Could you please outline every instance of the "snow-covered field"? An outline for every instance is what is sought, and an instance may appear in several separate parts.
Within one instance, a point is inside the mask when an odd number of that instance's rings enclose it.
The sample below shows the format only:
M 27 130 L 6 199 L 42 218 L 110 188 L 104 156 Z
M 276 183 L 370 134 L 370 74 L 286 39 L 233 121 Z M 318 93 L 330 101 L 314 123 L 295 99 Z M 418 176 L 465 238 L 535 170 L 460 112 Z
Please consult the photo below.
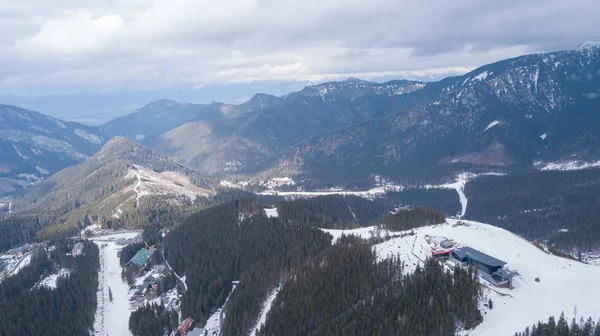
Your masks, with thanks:
M 600 310 L 598 304 L 600 300 L 600 267 L 557 257 L 546 253 L 525 240 L 505 230 L 490 225 L 468 221 L 464 221 L 470 226 L 455 226 L 457 221 L 449 219 L 447 224 L 423 227 L 414 230 L 415 235 L 394 238 L 373 247 L 380 259 L 400 254 L 405 261 L 407 272 L 413 271 L 417 264 L 422 264 L 431 253 L 431 245 L 425 240 L 425 236 L 453 239 L 460 246 L 469 246 L 507 262 L 506 267 L 517 271 L 520 275 L 513 279 L 514 290 L 493 287 L 481 278 L 484 285 L 484 297 L 481 302 L 481 309 L 485 320 L 473 330 L 464 333 L 470 336 L 487 335 L 496 336 L 511 335 L 540 320 L 546 320 L 551 316 L 558 317 L 563 312 L 568 320 L 582 317 L 586 318 L 590 316 L 595 320 L 600 319 Z M 345 230 L 344 234 L 354 234 L 367 238 L 371 233 L 367 229 Z M 491 298 L 495 306 L 490 310 L 482 304 Z M 343 230 L 325 230 L 337 237 L 341 236 Z M 534 281 L 536 277 L 540 278 L 540 283 Z
M 93 239 L 100 249 L 100 257 L 99 288 L 97 293 L 98 303 L 94 325 L 95 335 L 117 335 L 121 336 L 131 335 L 128 326 L 130 313 L 128 295 L 129 290 L 128 286 L 121 278 L 121 270 L 119 258 L 116 253 L 124 247 L 116 243 L 120 239 L 129 239 L 134 238 L 140 233 L 134 232 L 125 232 L 99 237 Z M 109 287 L 112 293 L 113 301 L 109 301 Z

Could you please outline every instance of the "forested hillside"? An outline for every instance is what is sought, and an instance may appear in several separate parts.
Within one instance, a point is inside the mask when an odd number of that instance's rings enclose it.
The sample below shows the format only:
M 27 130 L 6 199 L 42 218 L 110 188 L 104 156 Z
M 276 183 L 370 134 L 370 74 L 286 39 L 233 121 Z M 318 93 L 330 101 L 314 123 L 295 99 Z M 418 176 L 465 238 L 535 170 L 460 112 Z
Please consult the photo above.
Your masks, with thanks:
M 514 334 L 517 336 L 548 336 L 552 335 L 563 336 L 600 336 L 600 320 L 597 324 L 590 318 L 584 321 L 583 316 L 578 322 L 574 319 L 569 323 L 562 314 L 557 321 L 554 317 L 550 317 L 547 322 L 539 322 L 531 327 L 526 328 L 523 332 Z
M 302 224 L 306 224 L 328 229 L 352 229 L 361 226 L 367 226 L 374 220 L 379 218 L 393 209 L 390 203 L 382 199 L 370 200 L 355 196 L 330 195 L 304 199 L 299 199 L 291 201 L 285 201 L 278 204 L 278 213 L 281 220 Z
M 30 265 L 26 267 L 16 275 L 5 279 L 0 285 L 0 335 L 4 336 L 25 335 L 54 335 L 58 336 L 71 335 L 87 335 L 93 326 L 96 307 L 96 290 L 98 285 L 99 252 L 96 245 L 91 242 L 84 242 L 84 254 L 76 257 L 65 256 L 66 252 L 70 252 L 73 244 L 61 241 L 56 243 L 55 248 L 50 254 L 50 260 L 43 249 L 36 253 Z M 50 271 L 53 266 L 71 269 L 69 278 L 58 280 L 56 289 L 40 288 L 31 288 L 44 272 Z
M 453 273 L 445 272 L 439 264 L 432 260 L 420 267 L 412 275 L 402 276 L 402 260 L 391 259 L 378 263 L 370 245 L 355 237 L 344 237 L 324 254 L 312 260 L 289 281 L 285 283 L 271 308 L 264 328 L 260 331 L 261 335 L 430 335 L 455 335 L 457 325 L 470 329 L 482 319 L 476 304 L 480 289 L 472 274 L 457 268 Z
M 466 218 L 492 224 L 532 239 L 547 239 L 562 247 L 576 247 L 584 249 L 600 246 L 600 227 L 598 221 L 597 209 L 600 205 L 600 169 L 586 169 L 573 171 L 547 171 L 511 174 L 506 176 L 481 176 L 466 184 L 465 193 L 469 200 Z
M 451 189 L 431 188 L 427 189 L 423 188 L 408 188 L 401 191 L 387 192 L 385 196 L 386 199 L 398 206 L 423 207 L 427 207 L 437 209 L 442 211 L 449 217 L 453 216 L 461 211 L 461 204 L 457 192 Z
M 315 228 L 305 225 L 283 222 L 276 218 L 267 218 L 263 213 L 262 208 L 255 199 L 244 199 L 207 209 L 191 216 L 184 223 L 173 230 L 165 237 L 165 256 L 177 274 L 185 275 L 188 289 L 182 299 L 182 317 L 190 316 L 201 325 L 205 322 L 206 318 L 222 305 L 232 289 L 232 281 L 240 281 L 240 286 L 231 294 L 225 326 L 226 335 L 238 335 L 248 332 L 259 312 L 262 301 L 269 291 L 290 274 L 308 258 L 317 255 L 330 245 L 331 236 Z
M 412 209 L 403 209 L 394 214 L 385 215 L 381 220 L 377 220 L 377 224 L 381 224 L 386 229 L 390 231 L 402 231 L 409 230 L 420 227 L 430 225 L 445 223 L 446 217 L 444 213 L 438 210 L 421 207 L 419 207 Z

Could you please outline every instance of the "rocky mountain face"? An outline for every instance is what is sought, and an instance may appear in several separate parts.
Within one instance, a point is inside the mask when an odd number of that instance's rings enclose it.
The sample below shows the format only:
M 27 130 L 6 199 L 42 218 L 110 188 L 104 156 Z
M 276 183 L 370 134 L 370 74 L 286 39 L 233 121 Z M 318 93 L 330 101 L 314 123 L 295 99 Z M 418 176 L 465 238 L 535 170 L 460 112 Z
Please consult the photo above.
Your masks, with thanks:
M 574 160 L 591 160 L 600 158 L 600 47 L 587 46 L 576 50 L 529 55 L 503 61 L 481 67 L 465 75 L 428 84 L 423 91 L 421 104 L 408 106 L 380 119 L 371 120 L 328 134 L 308 139 L 290 149 L 284 163 L 297 165 L 308 171 L 326 167 L 337 169 L 368 169 L 375 172 L 378 167 L 412 164 L 433 164 L 455 162 L 506 166 L 515 165 L 531 165 L 535 161 Z
M 301 91 L 280 97 L 263 94 L 258 94 L 244 104 L 236 105 L 215 103 L 207 105 L 195 104 L 180 104 L 162 101 L 151 104 L 134 113 L 107 123 L 101 129 L 110 135 L 123 135 L 151 146 L 180 162 L 210 174 L 254 171 L 263 167 L 265 161 L 276 157 L 289 147 L 310 137 L 325 134 L 367 120 L 382 117 L 413 101 L 413 93 L 425 88 L 425 83 L 401 80 L 379 84 L 352 78 L 347 80 L 306 87 Z
M 375 83 L 353 78 L 343 81 L 309 86 L 300 91 L 280 97 L 257 95 L 246 103 L 239 105 L 213 103 L 208 105 L 185 105 L 162 101 L 149 105 L 137 112 L 107 124 L 102 130 L 112 135 L 123 135 L 143 142 L 180 162 L 210 174 L 254 174 L 267 171 L 278 174 L 339 174 L 360 171 L 372 174 L 384 173 L 401 166 L 455 163 L 503 166 L 531 166 L 537 161 L 577 160 L 587 161 L 600 159 L 600 48 L 592 44 L 573 50 L 523 56 L 483 66 L 467 74 L 429 83 L 402 80 L 383 83 Z
M 78 123 L 62 121 L 45 115 L 8 105 L 0 105 L 0 181 L 0 191 L 9 191 L 20 183 L 33 182 L 50 175 L 68 166 L 81 162 L 96 152 L 105 143 L 105 137 L 99 130 Z

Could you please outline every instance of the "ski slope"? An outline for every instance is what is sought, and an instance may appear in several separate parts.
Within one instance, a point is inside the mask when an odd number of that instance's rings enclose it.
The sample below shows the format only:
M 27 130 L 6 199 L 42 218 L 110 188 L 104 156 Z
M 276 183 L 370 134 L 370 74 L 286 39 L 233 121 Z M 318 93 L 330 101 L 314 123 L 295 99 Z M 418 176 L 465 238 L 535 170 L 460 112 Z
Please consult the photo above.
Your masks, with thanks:
M 541 320 L 546 320 L 551 316 L 558 317 L 563 311 L 567 320 L 591 317 L 595 320 L 600 319 L 600 267 L 557 257 L 546 253 L 520 237 L 500 228 L 476 222 L 464 221 L 470 226 L 453 226 L 458 221 L 449 219 L 447 224 L 425 227 L 414 230 L 415 235 L 394 238 L 373 247 L 380 260 L 400 253 L 406 264 L 406 271 L 409 272 L 431 255 L 431 246 L 425 239 L 425 235 L 439 239 L 446 238 L 454 240 L 458 246 L 468 246 L 507 262 L 506 267 L 518 271 L 520 275 L 513 279 L 514 290 L 492 287 L 485 280 L 480 279 L 485 288 L 480 307 L 485 320 L 473 330 L 463 332 L 463 335 L 476 336 L 497 336 L 511 335 Z M 355 234 L 367 238 L 371 233 L 363 228 L 358 230 L 346 230 L 345 234 Z M 491 298 L 495 306 L 490 310 L 482 304 Z M 341 230 L 327 230 L 328 232 L 337 231 L 337 236 L 341 236 Z M 540 278 L 540 283 L 534 281 L 536 277 Z
M 124 247 L 117 244 L 116 240 L 134 238 L 140 233 L 134 232 L 128 232 L 95 238 L 92 240 L 98 245 L 100 252 L 100 259 L 99 284 L 97 295 L 98 304 L 94 324 L 95 335 L 101 336 L 112 335 L 126 336 L 131 335 L 128 325 L 130 316 L 128 294 L 129 290 L 128 286 L 121 278 L 121 268 L 117 252 Z M 109 301 L 109 287 L 112 293 L 113 301 Z

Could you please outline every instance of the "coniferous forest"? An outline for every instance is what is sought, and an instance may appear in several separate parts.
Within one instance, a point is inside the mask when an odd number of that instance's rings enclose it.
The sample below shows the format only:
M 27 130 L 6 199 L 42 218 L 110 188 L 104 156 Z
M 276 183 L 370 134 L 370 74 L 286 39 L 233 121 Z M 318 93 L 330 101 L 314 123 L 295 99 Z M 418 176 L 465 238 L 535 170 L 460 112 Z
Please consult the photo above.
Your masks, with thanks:
M 36 252 L 32 259 L 31 263 L 16 275 L 8 278 L 0 284 L 0 335 L 4 336 L 25 335 L 88 335 L 93 327 L 95 313 L 97 304 L 96 291 L 98 283 L 99 252 L 96 245 L 91 242 L 84 242 L 84 254 L 76 257 L 67 256 L 66 253 L 71 251 L 72 243 L 62 241 L 56 243 L 55 248 L 49 255 L 42 249 Z M 71 269 L 68 278 L 58 279 L 56 290 L 44 287 L 34 287 L 35 283 L 46 273 L 51 271 L 54 266 Z
M 402 261 L 394 258 L 378 262 L 369 244 L 355 237 L 343 237 L 340 241 L 325 253 L 313 259 L 287 282 L 276 298 L 268 315 L 266 323 L 260 331 L 261 335 L 438 335 L 455 335 L 457 323 L 470 329 L 482 320 L 477 305 L 480 292 L 479 285 L 472 272 L 459 269 L 445 271 L 437 261 L 429 260 L 410 275 L 403 274 Z
M 165 237 L 165 255 L 171 266 L 177 274 L 186 274 L 188 289 L 182 299 L 182 318 L 190 316 L 199 323 L 203 323 L 217 308 L 221 307 L 232 290 L 234 281 L 241 281 L 231 296 L 224 331 L 225 335 L 238 335 L 248 331 L 259 312 L 262 301 L 269 291 L 312 256 L 316 256 L 330 246 L 331 236 L 313 227 L 291 223 L 285 223 L 277 219 L 264 216 L 262 208 L 255 199 L 244 199 L 238 201 L 214 207 L 193 215 Z
M 569 323 L 565 318 L 563 313 L 557 321 L 552 315 L 547 322 L 538 322 L 538 323 L 526 328 L 523 332 L 517 333 L 514 336 L 594 336 L 600 336 L 600 320 L 597 324 L 590 318 L 584 321 L 583 316 L 578 322 L 574 319 Z
M 402 231 L 409 230 L 424 226 L 445 223 L 446 217 L 444 213 L 438 210 L 421 207 L 411 209 L 403 209 L 394 214 L 390 214 L 377 221 L 376 224 L 382 224 L 383 227 L 391 231 Z
M 563 248 L 577 247 L 581 250 L 600 247 L 600 226 L 597 209 L 600 205 L 600 169 L 585 169 L 574 171 L 548 171 L 521 173 L 504 176 L 482 176 L 466 184 L 465 192 L 469 201 L 467 209 L 466 218 L 492 224 L 531 239 L 548 240 Z

